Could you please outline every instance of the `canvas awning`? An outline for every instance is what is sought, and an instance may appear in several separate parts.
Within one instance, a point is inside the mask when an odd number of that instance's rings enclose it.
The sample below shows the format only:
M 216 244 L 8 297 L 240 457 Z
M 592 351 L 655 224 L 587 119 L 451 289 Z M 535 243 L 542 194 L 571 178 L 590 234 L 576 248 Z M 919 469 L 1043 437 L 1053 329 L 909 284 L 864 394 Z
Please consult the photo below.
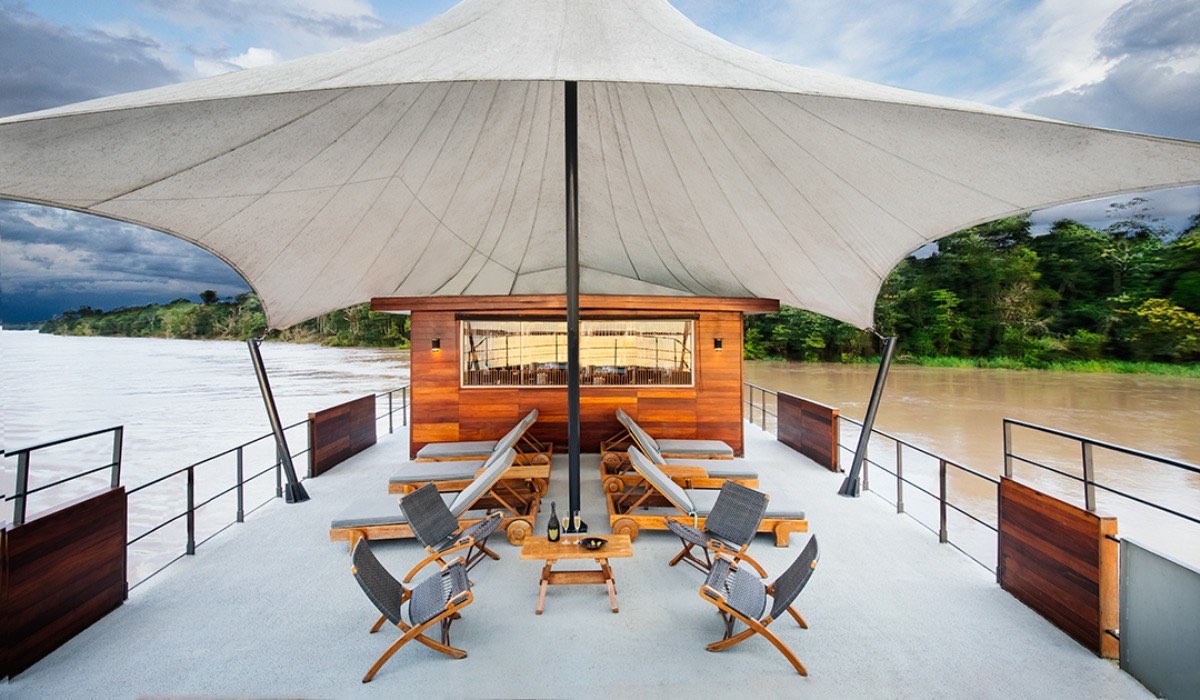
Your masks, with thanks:
M 77 209 L 162 230 L 211 250 L 238 270 L 261 297 L 271 326 L 284 327 L 323 312 L 381 296 L 564 293 L 563 81 L 579 81 L 579 149 L 581 292 L 597 294 L 673 294 L 774 298 L 864 327 L 872 325 L 875 295 L 892 266 L 921 245 L 972 224 L 1049 205 L 1136 190 L 1200 183 L 1200 144 L 1065 124 L 965 102 L 895 89 L 784 64 L 735 47 L 695 26 L 663 0 L 467 0 L 444 15 L 405 33 L 365 45 L 286 63 L 0 120 L 0 197 Z

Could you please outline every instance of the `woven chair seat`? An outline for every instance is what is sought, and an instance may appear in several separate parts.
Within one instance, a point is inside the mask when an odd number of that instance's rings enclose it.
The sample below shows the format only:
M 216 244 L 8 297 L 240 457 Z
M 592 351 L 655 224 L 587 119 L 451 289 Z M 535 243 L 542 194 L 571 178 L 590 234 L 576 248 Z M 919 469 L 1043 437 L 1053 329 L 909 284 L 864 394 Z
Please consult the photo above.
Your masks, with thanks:
M 430 620 L 445 611 L 449 600 L 470 587 L 465 568 L 459 564 L 453 564 L 446 569 L 425 579 L 412 590 L 408 611 L 410 625 L 418 626 Z

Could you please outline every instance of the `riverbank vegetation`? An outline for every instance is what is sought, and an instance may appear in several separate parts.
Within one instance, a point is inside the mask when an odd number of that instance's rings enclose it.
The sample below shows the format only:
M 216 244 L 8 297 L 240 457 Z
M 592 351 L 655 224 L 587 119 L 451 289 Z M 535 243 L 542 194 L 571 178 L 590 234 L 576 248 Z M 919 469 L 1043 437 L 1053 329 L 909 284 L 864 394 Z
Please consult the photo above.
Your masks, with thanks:
M 1188 367 L 1200 360 L 1200 214 L 1193 218 L 1187 229 L 1176 234 L 1158 227 L 1141 212 L 1142 199 L 1116 205 L 1117 213 L 1129 216 L 1100 231 L 1067 219 L 1054 224 L 1046 234 L 1033 236 L 1028 216 L 1012 217 L 961 231 L 939 241 L 933 254 L 905 259 L 886 280 L 875 307 L 878 333 L 898 336 L 900 361 L 1008 368 L 1075 369 L 1082 371 L 1178 371 L 1152 368 L 1158 363 Z M 746 357 L 851 362 L 879 354 L 877 338 L 844 323 L 788 307 L 778 313 L 747 317 Z
M 1145 215 L 1144 199 L 1113 205 L 1114 224 L 1098 230 L 1067 219 L 1054 224 L 1046 234 L 1033 235 L 1028 216 L 1011 217 L 961 231 L 939 241 L 934 252 L 903 260 L 884 283 L 875 310 L 878 334 L 899 337 L 898 360 L 922 365 L 1122 373 L 1130 372 L 1200 376 L 1200 213 L 1183 232 L 1169 232 Z M 267 328 L 261 305 L 251 292 L 223 301 L 207 290 L 198 304 L 181 298 L 171 303 L 103 312 L 86 307 L 67 312 L 42 325 L 41 331 L 61 334 L 240 339 L 262 336 Z M 744 355 L 748 358 L 802 361 L 868 362 L 879 355 L 876 335 L 810 312 L 784 306 L 780 312 L 746 317 Z M 268 337 L 343 346 L 408 347 L 408 316 L 371 312 L 367 303 L 329 313 Z
M 145 337 L 242 340 L 258 337 L 298 342 L 317 342 L 333 346 L 408 347 L 408 316 L 372 312 L 366 303 L 331 312 L 281 331 L 266 333 L 267 325 L 261 304 L 254 293 L 245 293 L 233 299 L 221 300 L 209 289 L 200 294 L 200 304 L 181 298 L 167 304 L 118 309 L 106 312 L 85 307 L 66 312 L 41 325 L 41 332 L 63 335 Z

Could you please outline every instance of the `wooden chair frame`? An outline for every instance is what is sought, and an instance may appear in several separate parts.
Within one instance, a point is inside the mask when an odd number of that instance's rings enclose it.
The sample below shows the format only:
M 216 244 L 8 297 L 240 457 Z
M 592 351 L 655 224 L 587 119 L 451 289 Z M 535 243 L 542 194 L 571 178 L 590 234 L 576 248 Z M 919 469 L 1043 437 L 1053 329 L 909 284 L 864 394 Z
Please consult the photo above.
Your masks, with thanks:
M 786 644 L 767 628 L 774 620 L 769 614 L 761 620 L 749 618 L 727 604 L 726 596 L 721 592 L 705 584 L 700 588 L 700 597 L 717 606 L 725 624 L 725 630 L 722 638 L 705 646 L 708 651 L 717 652 L 730 648 L 758 634 L 768 640 L 789 662 L 801 676 L 808 676 L 807 669 Z M 801 628 L 808 629 L 808 622 L 789 604 L 785 609 Z M 737 635 L 733 634 L 734 621 L 740 621 L 748 627 Z M 768 594 L 774 598 L 774 586 L 770 585 L 765 587 Z M 731 560 L 731 567 L 736 568 L 738 562 Z M 816 562 L 811 565 L 815 568 Z
M 747 552 L 750 542 L 735 550 L 729 547 L 726 543 L 709 537 L 702 550 L 705 556 L 702 561 L 691 552 L 697 545 L 687 541 L 682 541 L 683 547 L 668 564 L 673 567 L 682 561 L 705 574 L 711 569 L 713 556 L 723 556 L 737 562 L 746 562 L 754 568 L 761 578 L 766 578 L 768 575 L 764 568 L 752 557 Z M 684 524 L 689 524 L 681 519 L 668 516 L 665 520 L 671 520 Z
M 446 609 L 440 614 L 420 625 L 414 627 L 402 620 L 397 623 L 397 628 L 402 632 L 402 636 L 384 651 L 363 677 L 362 682 L 369 683 L 386 662 L 403 646 L 414 639 L 425 646 L 456 659 L 464 658 L 468 655 L 466 651 L 450 645 L 449 631 L 452 622 L 460 617 L 459 611 L 473 601 L 473 592 L 469 588 L 450 600 Z M 436 624 L 440 625 L 440 641 L 428 637 L 423 632 Z M 371 634 L 378 632 L 388 620 L 386 615 L 381 615 L 370 629 Z M 412 593 L 406 586 L 401 603 L 407 602 Z
M 634 541 L 641 530 L 667 530 L 666 517 L 660 514 L 638 514 L 638 509 L 656 507 L 678 507 L 654 488 L 648 480 L 640 476 L 637 484 L 619 493 L 607 493 L 606 497 L 612 533 L 629 535 Z M 808 531 L 808 521 L 804 519 L 764 518 L 756 532 L 775 534 L 775 547 L 788 547 L 792 533 Z M 696 518 L 693 527 L 702 528 L 707 518 L 700 516 Z

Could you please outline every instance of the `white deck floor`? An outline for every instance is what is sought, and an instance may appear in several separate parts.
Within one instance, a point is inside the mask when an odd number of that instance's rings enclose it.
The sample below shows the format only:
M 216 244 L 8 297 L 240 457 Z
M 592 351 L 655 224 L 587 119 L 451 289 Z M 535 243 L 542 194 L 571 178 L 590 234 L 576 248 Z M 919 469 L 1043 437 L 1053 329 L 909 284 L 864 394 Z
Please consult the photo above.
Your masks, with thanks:
M 747 454 L 761 473 L 763 490 L 800 496 L 821 546 L 821 563 L 796 605 L 812 626 L 802 631 L 786 618 L 772 625 L 811 671 L 801 678 L 767 642 L 758 638 L 716 655 L 704 649 L 723 629 L 714 608 L 697 597 L 702 575 L 688 567 L 666 567 L 679 542 L 665 533 L 644 533 L 634 545 L 634 558 L 614 560 L 621 612 L 611 614 L 602 586 L 552 587 L 544 616 L 534 616 L 540 563 L 518 559 L 518 550 L 495 537 L 500 562 L 483 562 L 473 572 L 476 600 L 453 627 L 453 642 L 471 653 L 466 660 L 452 660 L 414 643 L 401 650 L 369 685 L 359 683 L 363 672 L 396 637 L 395 630 L 366 633 L 377 614 L 351 576 L 346 544 L 328 542 L 328 522 L 353 496 L 384 487 L 392 464 L 403 458 L 407 435 L 398 433 L 305 486 L 313 500 L 296 506 L 275 502 L 134 591 L 124 606 L 0 689 L 0 696 L 18 698 L 118 698 L 156 696 L 323 697 L 426 695 L 441 697 L 708 697 L 936 698 L 995 697 L 1110 698 L 1153 697 L 1133 678 L 1087 651 L 999 588 L 989 573 L 871 495 L 853 501 L 835 495 L 842 477 L 821 469 L 752 426 L 746 428 Z M 607 531 L 595 455 L 583 456 L 584 516 L 595 532 Z M 775 549 L 769 536 L 760 536 L 753 550 L 769 571 L 779 572 L 797 555 L 806 535 L 795 535 L 788 549 Z M 418 544 L 410 540 L 378 543 L 375 551 L 398 576 L 420 557 Z M 556 456 L 550 498 L 566 502 L 566 461 Z

